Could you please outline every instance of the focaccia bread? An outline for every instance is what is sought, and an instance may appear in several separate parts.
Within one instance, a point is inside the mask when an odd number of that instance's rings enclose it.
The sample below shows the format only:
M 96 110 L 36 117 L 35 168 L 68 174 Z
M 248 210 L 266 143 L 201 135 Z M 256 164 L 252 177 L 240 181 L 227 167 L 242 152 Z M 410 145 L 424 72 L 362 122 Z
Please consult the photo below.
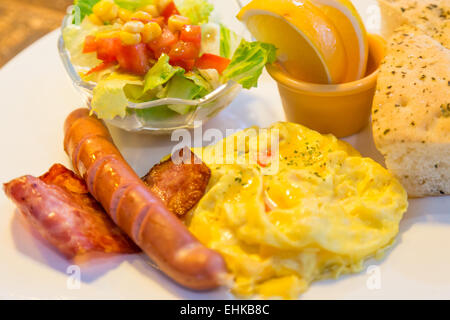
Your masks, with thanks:
M 381 11 L 382 19 L 382 34 L 386 39 L 390 38 L 395 30 L 404 23 L 407 23 L 417 27 L 449 49 L 450 43 L 450 0 L 378 0 Z
M 450 51 L 439 42 L 413 26 L 405 25 L 395 31 L 393 36 L 390 40 L 387 55 L 380 71 L 373 109 L 373 129 L 375 142 L 377 147 L 385 157 L 387 166 L 397 177 L 402 183 L 410 196 L 417 197 L 436 195 L 450 194 Z

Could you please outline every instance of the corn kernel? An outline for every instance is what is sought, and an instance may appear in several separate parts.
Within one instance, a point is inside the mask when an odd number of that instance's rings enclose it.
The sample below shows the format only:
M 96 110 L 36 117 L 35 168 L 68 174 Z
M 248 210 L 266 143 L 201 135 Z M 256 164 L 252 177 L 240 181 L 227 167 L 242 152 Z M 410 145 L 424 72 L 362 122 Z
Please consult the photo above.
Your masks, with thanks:
M 159 12 L 157 7 L 154 5 L 148 5 L 140 9 L 140 11 L 146 12 L 155 17 L 159 16 Z
M 156 4 L 159 11 L 160 12 L 161 12 L 174 0 L 156 0 L 155 3 Z
M 126 23 L 125 23 L 123 27 L 123 30 L 131 33 L 141 33 L 144 28 L 144 24 L 140 21 L 130 21 Z
M 132 33 L 124 31 L 121 31 L 120 34 L 120 38 L 123 44 L 126 45 L 135 45 L 140 43 L 142 38 L 141 39 L 141 35 L 138 33 Z
M 120 19 L 126 22 L 130 20 L 131 18 L 132 12 L 126 9 L 122 8 L 120 8 L 118 12 L 118 15 Z
M 147 22 L 151 20 L 153 16 L 148 13 L 143 11 L 137 11 L 131 15 L 130 19 L 133 20 L 137 20 Z
M 94 14 L 95 14 L 103 21 L 110 21 L 114 19 L 118 16 L 119 7 L 115 4 L 113 0 L 101 0 L 101 1 L 94 5 L 93 10 Z
M 190 24 L 190 19 L 186 17 L 178 15 L 171 15 L 168 21 L 168 26 L 171 32 L 172 31 L 173 32 L 181 30 L 184 25 Z
M 96 15 L 94 14 L 90 14 L 88 17 L 91 22 L 96 25 L 103 25 L 103 21 Z
M 142 40 L 145 44 L 161 36 L 162 32 L 162 30 L 159 24 L 155 22 L 152 22 L 145 24 L 144 29 L 142 32 Z
M 117 18 L 111 21 L 113 25 L 116 24 L 122 25 L 126 22 L 122 20 L 123 19 Z

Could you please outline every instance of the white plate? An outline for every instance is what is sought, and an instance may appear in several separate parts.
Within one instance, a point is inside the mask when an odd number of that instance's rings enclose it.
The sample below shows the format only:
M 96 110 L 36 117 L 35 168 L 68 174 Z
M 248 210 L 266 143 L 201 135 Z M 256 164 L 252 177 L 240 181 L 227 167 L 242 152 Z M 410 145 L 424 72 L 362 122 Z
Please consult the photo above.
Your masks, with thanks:
M 81 287 L 74 286 L 73 277 L 69 276 L 71 264 L 37 237 L 32 235 L 17 213 L 12 203 L 0 191 L 0 298 L 160 299 L 219 299 L 231 297 L 225 290 L 206 293 L 194 293 L 179 287 L 148 265 L 146 257 L 139 255 L 102 258 L 81 266 Z M 0 71 L 1 105 L 0 128 L 0 138 L 2 154 L 0 160 L 0 181 L 4 182 L 25 174 L 40 175 L 56 162 L 71 166 L 63 150 L 63 135 L 62 128 L 65 117 L 75 108 L 81 107 L 81 100 L 72 87 L 57 54 L 56 43 L 58 32 L 54 32 L 40 40 L 16 57 Z M 303 295 L 302 299 L 341 299 L 450 298 L 450 197 L 410 200 L 410 208 L 401 224 L 401 230 L 396 244 L 383 261 L 370 261 L 368 272 L 346 276 L 340 279 L 317 282 Z M 276 86 L 268 75 L 264 74 L 258 89 L 242 92 L 235 102 L 215 119 L 207 124 L 205 128 L 234 129 L 245 128 L 253 125 L 266 126 L 277 120 L 285 120 Z M 169 153 L 173 144 L 166 138 L 130 134 L 113 129 L 112 133 L 117 144 L 127 159 L 139 174 L 143 174 L 163 156 Z M 363 155 L 382 160 L 371 141 L 370 128 L 366 128 L 362 133 L 348 139 Z M 355 1 L 358 8 L 372 30 L 379 28 L 379 21 L 373 1 Z M 229 12 L 230 17 L 236 12 Z

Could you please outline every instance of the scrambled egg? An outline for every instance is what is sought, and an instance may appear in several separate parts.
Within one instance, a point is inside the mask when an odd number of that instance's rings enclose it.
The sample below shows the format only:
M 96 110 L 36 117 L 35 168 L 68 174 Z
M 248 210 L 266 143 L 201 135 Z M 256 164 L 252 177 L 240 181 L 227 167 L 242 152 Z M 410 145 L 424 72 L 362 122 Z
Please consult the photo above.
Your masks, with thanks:
M 227 138 L 218 144 L 195 151 L 211 169 L 212 175 L 206 194 L 186 219 L 187 226 L 199 240 L 223 255 L 234 278 L 233 292 L 236 296 L 294 299 L 306 290 L 312 281 L 331 277 L 335 278 L 342 274 L 362 271 L 365 258 L 381 257 L 386 248 L 390 246 L 398 232 L 399 223 L 408 206 L 406 192 L 397 180 L 386 170 L 371 159 L 361 157 L 359 153 L 348 144 L 330 135 L 323 135 L 299 125 L 288 123 L 276 123 L 270 129 L 279 129 L 279 168 L 275 174 L 265 174 L 261 163 L 250 164 L 244 160 L 256 145 L 250 142 L 258 137 L 252 136 L 246 140 L 246 152 L 238 152 L 236 147 L 227 153 L 218 151 L 231 141 L 235 141 L 248 133 L 248 129 Z M 217 155 L 234 161 L 218 164 Z

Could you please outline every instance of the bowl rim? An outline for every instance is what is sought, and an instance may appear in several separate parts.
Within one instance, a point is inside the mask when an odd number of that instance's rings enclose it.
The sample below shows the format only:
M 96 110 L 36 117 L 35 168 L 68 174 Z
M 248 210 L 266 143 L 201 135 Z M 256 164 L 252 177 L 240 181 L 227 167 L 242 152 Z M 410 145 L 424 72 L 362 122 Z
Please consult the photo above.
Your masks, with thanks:
M 267 71 L 276 82 L 285 86 L 292 90 L 293 90 L 314 95 L 336 95 L 336 96 L 345 94 L 358 92 L 372 88 L 377 80 L 377 78 L 381 65 L 381 61 L 374 71 L 363 78 L 355 81 L 338 84 L 319 84 L 307 82 L 294 78 L 285 71 L 278 62 L 266 65 Z M 376 35 L 370 35 L 375 45 L 385 49 L 386 45 L 384 39 Z
M 229 80 L 229 81 L 221 85 L 205 96 L 199 99 L 191 100 L 175 98 L 164 98 L 141 103 L 134 103 L 128 100 L 128 104 L 127 108 L 136 110 L 145 109 L 166 105 L 180 105 L 199 106 L 210 103 L 219 96 L 231 88 L 237 86 L 242 86 L 234 80 Z M 63 21 L 60 29 L 61 33 L 58 39 L 58 51 L 65 69 L 73 83 L 75 85 L 92 94 L 95 87 L 96 87 L 96 83 L 82 80 L 75 67 L 70 60 L 70 54 L 65 45 L 63 37 L 63 31 L 67 26 L 71 24 L 74 18 L 73 11 L 73 6 L 69 6 L 63 19 Z

